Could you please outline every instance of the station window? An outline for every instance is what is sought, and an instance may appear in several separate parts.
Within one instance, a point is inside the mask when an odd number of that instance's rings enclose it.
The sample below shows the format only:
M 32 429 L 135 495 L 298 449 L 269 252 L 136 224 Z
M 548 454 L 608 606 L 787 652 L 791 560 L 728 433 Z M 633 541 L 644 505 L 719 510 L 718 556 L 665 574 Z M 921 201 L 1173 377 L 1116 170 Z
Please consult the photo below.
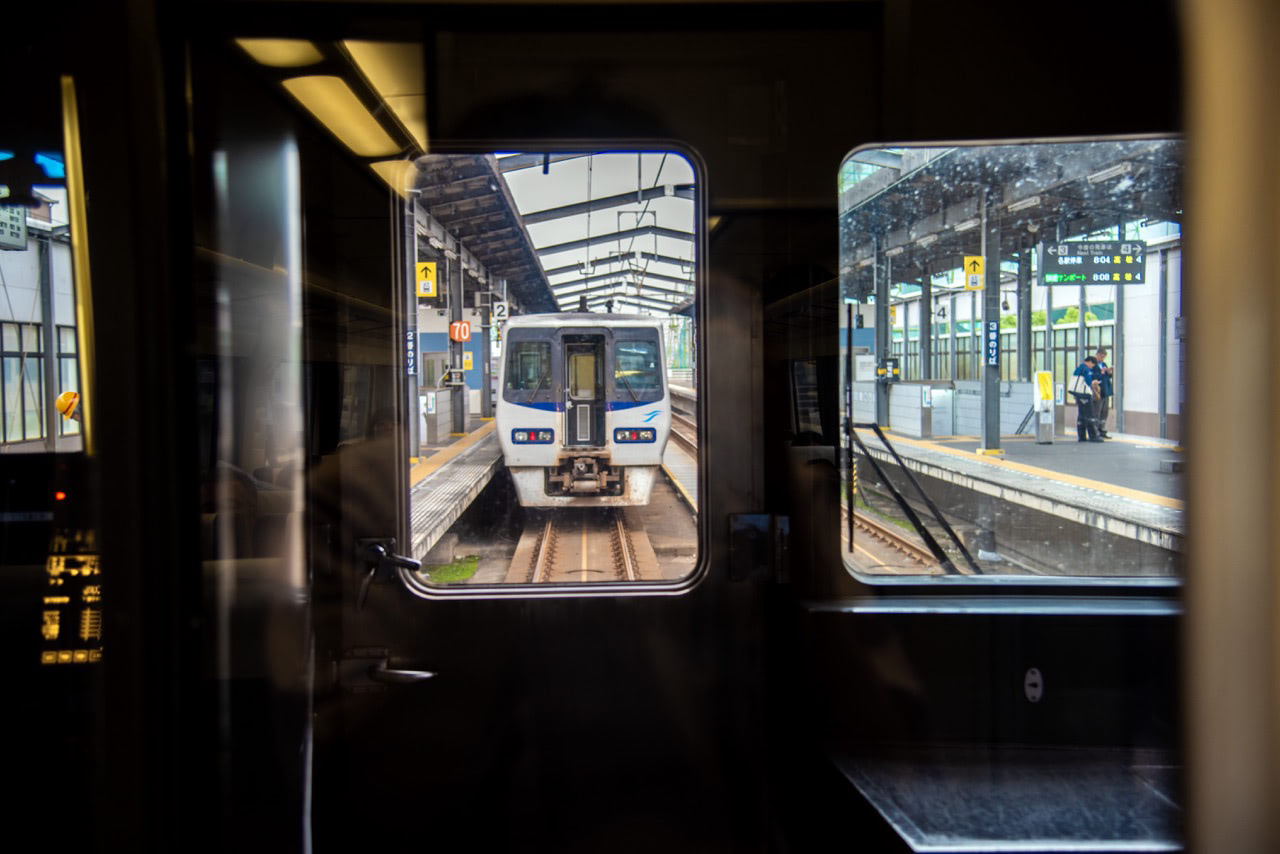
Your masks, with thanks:
M 1164 579 L 1176 578 L 1183 546 L 1181 268 L 1183 143 L 1175 139 L 1139 138 L 1081 142 L 911 147 L 854 151 L 840 172 L 839 372 L 841 419 L 842 550 L 848 569 L 861 577 L 915 576 Z M 805 422 L 807 374 L 799 365 L 792 375 L 796 430 Z
M 410 383 L 420 416 L 409 432 L 412 557 L 423 563 L 413 579 L 426 594 L 506 588 L 510 591 L 580 590 L 586 585 L 668 586 L 690 576 L 697 563 L 697 373 L 691 355 L 699 263 L 699 190 L 693 163 L 679 152 L 665 150 L 435 153 L 416 160 L 407 174 L 406 219 L 416 227 L 404 268 L 416 271 L 408 335 L 420 355 Z M 440 373 L 420 367 L 442 358 Z

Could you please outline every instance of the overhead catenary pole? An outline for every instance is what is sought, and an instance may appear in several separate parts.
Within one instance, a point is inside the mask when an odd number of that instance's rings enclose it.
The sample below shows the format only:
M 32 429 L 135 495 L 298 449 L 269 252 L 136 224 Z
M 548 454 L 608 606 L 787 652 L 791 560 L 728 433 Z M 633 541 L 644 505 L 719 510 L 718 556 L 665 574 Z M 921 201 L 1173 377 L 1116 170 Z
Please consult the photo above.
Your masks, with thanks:
M 1030 251 L 1032 243 L 1030 238 L 1023 236 L 1019 242 L 1019 248 L 1016 301 L 1018 378 L 1022 381 L 1029 381 L 1032 376 L 1032 370 L 1031 291 L 1031 266 Z
M 933 379 L 932 350 L 932 334 L 933 330 L 932 319 L 932 289 L 928 263 L 922 263 L 921 286 L 921 296 L 919 304 L 919 328 L 920 378 L 927 380 Z
M 407 372 L 405 413 L 408 424 L 408 455 L 415 459 L 420 452 L 423 439 L 420 429 L 419 413 L 420 409 L 420 385 L 422 352 L 419 346 L 418 323 L 417 266 L 419 259 L 419 245 L 416 222 L 419 205 L 418 197 L 414 194 L 404 217 L 401 238 L 408 251 L 403 253 L 405 286 L 401 289 L 405 300 L 405 332 L 408 346 L 414 355 L 413 369 Z
M 450 366 L 453 370 L 451 393 L 451 410 L 452 432 L 456 434 L 466 433 L 467 411 L 467 392 L 463 370 L 463 342 L 456 341 L 450 336 L 449 348 L 450 356 Z M 464 287 L 464 274 L 461 253 L 461 245 L 456 245 L 457 254 L 450 258 L 446 252 L 449 292 L 449 317 L 451 323 L 462 320 L 462 314 Z
M 876 392 L 876 422 L 884 427 L 889 425 L 889 388 L 887 378 L 887 360 L 890 354 L 891 331 L 889 327 L 889 293 L 887 261 L 883 254 L 883 238 L 878 235 L 873 238 L 873 282 L 875 297 L 875 333 L 877 369 Z
M 1113 406 L 1115 413 L 1117 432 L 1124 432 L 1125 426 L 1122 379 L 1122 372 L 1117 366 L 1121 364 L 1123 358 L 1124 342 L 1125 303 L 1124 296 L 1125 286 L 1117 284 L 1113 324 L 1113 352 L 1108 364 L 1113 368 L 1112 384 L 1113 388 Z M 1121 219 L 1118 224 L 1118 239 L 1123 242 L 1126 238 L 1126 223 Z M 1158 358 L 1164 358 L 1163 350 Z M 1143 259 L 1144 269 L 1146 260 L 1144 255 Z
M 999 220 L 989 218 L 987 194 L 984 193 L 981 204 L 982 254 L 984 261 L 982 342 L 983 346 L 979 358 L 982 394 L 983 429 L 980 450 L 985 453 L 1002 453 L 1000 446 L 1000 407 L 999 384 L 1000 380 L 999 329 L 1000 297 L 1000 237 Z M 995 335 L 994 351 L 989 350 L 987 342 Z
M 488 298 L 484 300 L 481 309 L 480 345 L 476 360 L 480 373 L 480 392 L 481 402 L 480 411 L 483 418 L 493 418 L 492 394 L 491 357 L 490 359 L 493 290 L 491 275 L 485 272 L 485 286 Z

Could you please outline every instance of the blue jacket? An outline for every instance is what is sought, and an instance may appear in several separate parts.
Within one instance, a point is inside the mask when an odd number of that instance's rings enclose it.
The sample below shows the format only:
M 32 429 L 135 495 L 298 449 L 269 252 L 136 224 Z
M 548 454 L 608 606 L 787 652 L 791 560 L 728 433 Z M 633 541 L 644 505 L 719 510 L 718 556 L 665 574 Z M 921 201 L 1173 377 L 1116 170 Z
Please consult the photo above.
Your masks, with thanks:
M 1094 373 L 1087 363 L 1082 362 L 1074 371 L 1073 376 L 1083 376 L 1086 385 L 1090 390 L 1087 396 L 1092 397 L 1092 389 L 1091 384 L 1094 378 Z M 1084 395 L 1078 395 L 1079 398 Z
M 1112 375 L 1104 372 L 1107 366 L 1105 362 L 1098 362 L 1093 371 L 1093 378 L 1100 381 L 1101 385 L 1101 397 L 1109 397 L 1113 395 L 1113 380 Z

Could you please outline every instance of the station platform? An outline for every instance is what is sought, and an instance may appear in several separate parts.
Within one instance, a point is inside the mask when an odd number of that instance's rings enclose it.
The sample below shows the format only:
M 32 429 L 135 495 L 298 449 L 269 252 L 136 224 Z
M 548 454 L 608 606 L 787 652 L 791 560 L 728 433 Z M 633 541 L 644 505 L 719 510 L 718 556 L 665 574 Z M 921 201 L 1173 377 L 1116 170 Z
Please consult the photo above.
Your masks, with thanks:
M 673 440 L 668 442 L 663 461 L 662 470 L 685 502 L 696 516 L 698 506 L 697 461 L 692 455 Z
M 885 431 L 891 443 L 914 472 L 1084 525 L 1172 551 L 1181 551 L 1185 527 L 1181 477 L 1167 461 L 1182 459 L 1182 450 L 1172 442 L 1144 437 L 1113 434 L 1114 438 L 1102 443 L 1078 443 L 1074 437 L 1058 437 L 1054 444 L 1039 445 L 1029 436 L 1006 436 L 1001 439 L 1002 456 L 977 455 L 979 441 L 974 437 L 921 440 Z M 859 436 L 879 461 L 893 463 L 893 458 L 869 430 L 859 430 Z
M 493 421 L 476 419 L 469 426 L 473 428 L 465 436 L 455 437 L 441 446 L 422 449 L 431 452 L 410 468 L 411 498 L 411 556 L 421 561 L 487 485 L 502 465 L 502 456 Z

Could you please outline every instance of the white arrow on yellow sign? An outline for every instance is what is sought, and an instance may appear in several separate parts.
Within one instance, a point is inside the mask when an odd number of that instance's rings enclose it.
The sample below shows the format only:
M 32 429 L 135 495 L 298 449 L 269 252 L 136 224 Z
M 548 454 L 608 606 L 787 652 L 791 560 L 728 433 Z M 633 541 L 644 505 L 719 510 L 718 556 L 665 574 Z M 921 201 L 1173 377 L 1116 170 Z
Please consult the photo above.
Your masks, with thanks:
M 984 289 L 984 256 L 970 256 L 964 255 L 963 274 L 966 291 L 980 291 Z

